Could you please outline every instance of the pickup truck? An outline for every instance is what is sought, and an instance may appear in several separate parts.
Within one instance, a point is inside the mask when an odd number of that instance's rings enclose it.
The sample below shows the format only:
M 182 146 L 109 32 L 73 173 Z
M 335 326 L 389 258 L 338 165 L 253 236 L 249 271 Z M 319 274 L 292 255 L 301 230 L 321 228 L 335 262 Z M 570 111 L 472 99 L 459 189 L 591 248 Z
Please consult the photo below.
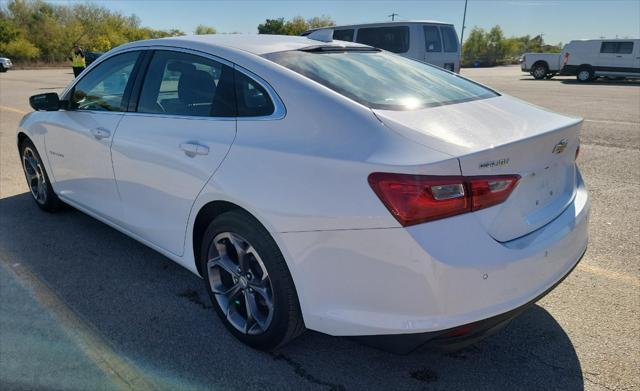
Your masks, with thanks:
M 521 67 L 522 71 L 530 73 L 535 79 L 539 79 L 550 78 L 559 73 L 563 65 L 561 60 L 562 58 L 562 53 L 525 53 L 522 58 Z

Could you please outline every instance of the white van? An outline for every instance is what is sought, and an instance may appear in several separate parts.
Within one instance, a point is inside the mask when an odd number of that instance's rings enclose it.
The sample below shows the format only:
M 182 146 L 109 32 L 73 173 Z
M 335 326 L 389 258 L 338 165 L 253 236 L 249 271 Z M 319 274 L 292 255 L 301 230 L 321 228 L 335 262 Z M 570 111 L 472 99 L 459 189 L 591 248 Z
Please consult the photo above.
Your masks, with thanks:
M 360 43 L 372 46 L 447 69 L 459 73 L 460 65 L 460 46 L 457 34 L 452 24 L 434 21 L 422 20 L 414 20 L 339 26 L 334 27 L 333 39 Z M 313 30 L 301 34 L 305 36 L 310 34 Z
M 592 80 L 598 77 L 621 78 L 640 78 L 640 39 L 596 39 L 592 40 L 573 40 L 563 48 L 562 59 L 563 64 L 560 75 L 575 75 L 578 81 L 584 82 Z

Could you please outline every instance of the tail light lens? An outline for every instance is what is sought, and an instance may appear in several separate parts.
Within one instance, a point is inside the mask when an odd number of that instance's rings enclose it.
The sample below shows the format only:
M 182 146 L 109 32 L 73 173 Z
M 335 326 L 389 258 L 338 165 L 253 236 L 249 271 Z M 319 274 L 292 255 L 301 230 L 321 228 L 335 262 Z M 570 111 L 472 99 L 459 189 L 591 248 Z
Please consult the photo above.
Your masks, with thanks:
M 575 160 L 577 161 L 580 151 L 580 146 L 579 143 L 576 149 L 575 156 Z
M 568 60 L 569 60 L 570 54 L 569 52 L 566 52 L 563 57 L 563 66 L 567 64 Z
M 477 177 L 447 176 L 429 176 L 405 174 L 383 173 L 372 173 L 368 179 L 370 185 L 379 198 L 396 219 L 404 226 L 408 226 L 453 216 L 493 206 L 505 201 L 512 192 L 520 178 L 518 175 L 489 176 Z

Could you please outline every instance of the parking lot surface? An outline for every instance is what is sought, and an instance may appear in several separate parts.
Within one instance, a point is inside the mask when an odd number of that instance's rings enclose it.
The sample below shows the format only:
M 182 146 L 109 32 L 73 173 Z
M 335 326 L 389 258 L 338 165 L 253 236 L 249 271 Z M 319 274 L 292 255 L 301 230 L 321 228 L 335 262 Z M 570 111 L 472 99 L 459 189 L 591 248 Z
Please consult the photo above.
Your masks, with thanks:
M 15 131 L 22 116 L 29 111 L 28 96 L 47 91 L 60 92 L 72 78 L 71 69 L 11 71 L 0 75 L 0 389 L 275 389 L 494 390 L 506 389 L 619 390 L 640 389 L 640 161 L 640 84 L 626 81 L 577 84 L 572 77 L 537 81 L 513 66 L 488 69 L 464 69 L 462 74 L 498 90 L 554 111 L 584 118 L 579 164 L 593 200 L 590 228 L 590 246 L 580 265 L 559 287 L 511 323 L 507 329 L 463 351 L 452 353 L 424 352 L 398 356 L 361 345 L 349 339 L 309 332 L 276 354 L 253 351 L 232 338 L 215 316 L 200 279 L 161 255 L 80 212 L 71 209 L 55 215 L 41 212 L 28 195 L 15 143 Z

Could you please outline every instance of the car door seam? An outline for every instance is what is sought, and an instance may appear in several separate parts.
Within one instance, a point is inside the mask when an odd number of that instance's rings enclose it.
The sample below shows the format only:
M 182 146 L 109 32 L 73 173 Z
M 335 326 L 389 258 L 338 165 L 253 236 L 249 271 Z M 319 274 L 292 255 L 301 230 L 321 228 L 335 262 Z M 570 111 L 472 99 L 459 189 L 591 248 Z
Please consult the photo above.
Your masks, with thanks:
M 206 181 L 204 181 L 203 185 L 194 198 L 188 214 L 187 223 L 185 226 L 184 231 L 183 245 L 181 257 L 185 257 L 186 252 L 187 236 L 189 225 L 189 223 L 191 220 L 193 209 L 196 203 L 203 191 L 211 181 L 213 177 L 219 170 L 222 165 L 225 161 L 229 154 L 237 138 L 238 134 L 238 122 L 236 118 L 235 123 L 235 130 L 233 139 L 230 143 L 228 148 L 225 154 Z

